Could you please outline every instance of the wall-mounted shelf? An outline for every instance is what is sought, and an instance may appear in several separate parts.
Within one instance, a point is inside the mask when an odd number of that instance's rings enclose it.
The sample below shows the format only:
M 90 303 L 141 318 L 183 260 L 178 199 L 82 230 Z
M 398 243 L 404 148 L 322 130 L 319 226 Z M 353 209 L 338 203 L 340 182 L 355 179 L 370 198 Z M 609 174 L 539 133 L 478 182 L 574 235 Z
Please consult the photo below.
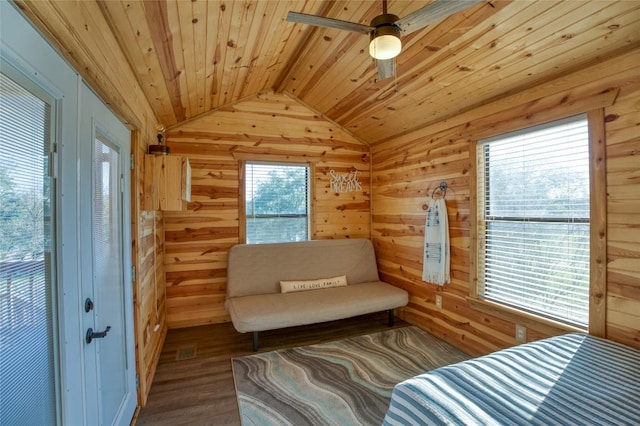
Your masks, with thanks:
M 168 211 L 181 211 L 186 209 L 186 203 L 191 201 L 191 170 L 189 159 L 185 157 L 169 155 L 145 155 L 144 168 L 143 209 L 147 211 L 157 210 Z

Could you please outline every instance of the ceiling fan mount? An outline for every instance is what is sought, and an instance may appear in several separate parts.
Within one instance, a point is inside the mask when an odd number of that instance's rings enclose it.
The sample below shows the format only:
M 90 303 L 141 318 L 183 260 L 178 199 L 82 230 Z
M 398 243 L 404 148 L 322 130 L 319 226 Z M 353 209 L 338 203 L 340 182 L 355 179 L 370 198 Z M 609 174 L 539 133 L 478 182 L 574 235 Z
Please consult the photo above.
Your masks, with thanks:
M 369 52 L 371 56 L 377 60 L 379 79 L 383 79 L 395 76 L 395 58 L 402 50 L 401 36 L 410 34 L 444 18 L 483 0 L 437 0 L 402 18 L 387 12 L 387 0 L 382 0 L 382 14 L 374 17 L 369 26 L 353 22 L 295 12 L 288 12 L 287 21 L 362 33 L 370 36 Z
M 399 17 L 393 14 L 385 13 L 377 16 L 372 19 L 370 26 L 376 28 L 382 26 L 395 26 L 395 22 L 399 20 Z

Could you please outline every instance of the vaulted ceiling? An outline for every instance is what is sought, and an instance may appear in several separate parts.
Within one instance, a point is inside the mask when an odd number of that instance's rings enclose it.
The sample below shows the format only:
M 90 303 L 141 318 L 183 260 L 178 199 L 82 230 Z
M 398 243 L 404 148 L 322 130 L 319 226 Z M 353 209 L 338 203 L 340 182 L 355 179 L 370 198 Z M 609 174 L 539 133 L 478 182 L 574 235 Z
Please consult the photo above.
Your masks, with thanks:
M 157 117 L 168 127 L 266 90 L 287 92 L 367 142 L 373 144 L 447 118 L 606 59 L 637 47 L 640 42 L 640 1 L 588 0 L 485 0 L 403 38 L 403 50 L 397 59 L 397 77 L 378 81 L 375 61 L 369 56 L 367 35 L 286 22 L 287 11 L 296 11 L 367 24 L 382 11 L 381 1 L 247 0 L 205 1 L 126 0 L 97 2 Z M 430 3 L 426 1 L 389 0 L 389 12 L 402 17 Z

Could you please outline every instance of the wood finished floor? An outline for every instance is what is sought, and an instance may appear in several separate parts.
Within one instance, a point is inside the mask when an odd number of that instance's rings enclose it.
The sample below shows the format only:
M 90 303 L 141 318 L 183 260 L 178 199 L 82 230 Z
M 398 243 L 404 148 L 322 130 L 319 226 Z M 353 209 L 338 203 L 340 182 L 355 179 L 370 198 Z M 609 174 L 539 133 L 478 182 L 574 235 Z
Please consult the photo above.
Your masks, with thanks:
M 169 330 L 149 395 L 147 405 L 140 410 L 136 425 L 240 425 L 231 365 L 231 358 L 253 354 L 251 333 L 237 333 L 230 323 Z M 260 353 L 287 347 L 294 347 L 342 339 L 353 336 L 388 330 L 386 311 L 349 319 L 320 324 L 262 332 L 260 338 Z M 405 326 L 409 324 L 396 318 L 394 328 Z M 178 355 L 187 359 L 177 360 Z

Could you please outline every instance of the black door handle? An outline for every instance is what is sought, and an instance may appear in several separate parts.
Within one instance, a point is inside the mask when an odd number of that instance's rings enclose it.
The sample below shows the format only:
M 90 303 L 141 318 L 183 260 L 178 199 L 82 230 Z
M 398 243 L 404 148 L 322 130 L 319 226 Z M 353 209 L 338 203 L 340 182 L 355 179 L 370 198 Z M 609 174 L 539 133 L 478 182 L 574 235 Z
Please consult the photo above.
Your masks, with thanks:
M 101 332 L 94 332 L 92 328 L 88 328 L 86 335 L 86 340 L 85 338 L 87 344 L 91 343 L 92 339 L 97 338 L 104 338 L 110 330 L 112 326 L 107 326 L 105 330 Z

